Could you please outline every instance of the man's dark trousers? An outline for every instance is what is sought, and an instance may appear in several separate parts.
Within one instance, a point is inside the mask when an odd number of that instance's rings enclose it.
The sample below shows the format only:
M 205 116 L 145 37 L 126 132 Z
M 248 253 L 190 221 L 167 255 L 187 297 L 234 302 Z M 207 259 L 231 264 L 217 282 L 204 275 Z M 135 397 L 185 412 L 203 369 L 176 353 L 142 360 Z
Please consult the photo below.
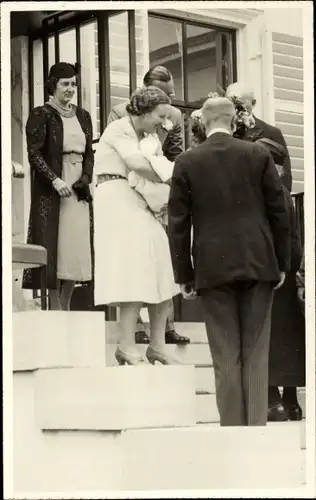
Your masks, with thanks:
M 270 317 L 274 291 L 272 283 L 259 281 L 236 281 L 225 285 L 214 288 L 200 290 L 201 299 L 208 338 L 214 366 L 217 403 L 220 415 L 220 422 L 222 426 L 261 426 L 266 424 L 268 409 L 268 369 L 270 334 Z

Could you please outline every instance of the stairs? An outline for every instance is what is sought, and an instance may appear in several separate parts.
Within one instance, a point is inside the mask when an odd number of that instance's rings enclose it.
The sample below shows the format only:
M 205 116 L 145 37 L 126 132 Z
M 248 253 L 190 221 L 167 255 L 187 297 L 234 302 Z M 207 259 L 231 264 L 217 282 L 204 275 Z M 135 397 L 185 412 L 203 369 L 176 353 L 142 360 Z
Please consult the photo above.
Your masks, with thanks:
M 212 358 L 211 356 L 204 323 L 176 323 L 176 330 L 179 334 L 190 338 L 191 344 L 185 346 L 167 345 L 166 350 L 170 352 L 170 355 L 175 355 L 184 365 L 194 365 L 195 369 L 195 383 L 197 424 L 214 423 L 219 423 L 219 414 L 217 409 L 215 393 L 215 381 Z M 119 336 L 119 326 L 117 322 L 106 322 L 106 339 L 107 347 L 106 360 L 107 366 L 112 366 L 117 365 L 114 355 Z M 298 389 L 298 399 L 303 411 L 303 415 L 305 419 L 305 389 Z M 138 345 L 139 350 L 146 360 L 145 355 L 147 345 Z M 149 325 L 145 322 L 145 331 L 149 335 Z
M 299 488 L 304 484 L 305 454 L 301 450 L 303 441 L 300 425 L 271 425 L 261 428 L 219 428 L 210 355 L 202 325 L 177 325 L 178 332 L 190 336 L 193 343 L 186 347 L 168 346 L 185 362 L 181 366 L 154 366 L 146 364 L 135 367 L 116 367 L 113 355 L 118 332 L 117 323 L 104 323 L 104 313 L 92 312 L 69 312 L 32 311 L 13 314 L 13 401 L 14 493 L 20 497 L 54 498 L 54 494 L 81 497 L 111 498 L 111 492 L 134 491 L 257 488 Z

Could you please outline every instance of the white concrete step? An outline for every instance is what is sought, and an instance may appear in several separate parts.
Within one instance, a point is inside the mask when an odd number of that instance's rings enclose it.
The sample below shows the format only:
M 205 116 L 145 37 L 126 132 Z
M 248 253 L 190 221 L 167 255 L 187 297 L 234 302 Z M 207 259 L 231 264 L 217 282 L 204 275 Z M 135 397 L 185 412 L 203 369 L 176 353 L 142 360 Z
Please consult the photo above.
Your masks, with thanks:
M 51 311 L 28 311 L 13 313 L 13 371 L 34 370 L 40 368 L 67 367 L 94 366 L 105 366 L 105 356 L 106 350 L 104 316 L 103 312 L 73 312 Z
M 71 430 L 118 430 L 130 428 L 170 427 L 196 425 L 196 411 L 194 367 L 186 366 L 144 366 L 53 369 L 38 370 L 34 373 L 36 418 L 41 429 L 46 430 L 66 429 Z
M 216 394 L 197 394 L 196 397 L 196 403 L 197 423 L 219 423 L 219 413 L 217 408 L 216 399 Z
M 200 394 L 215 394 L 216 390 L 215 383 L 215 376 L 213 367 L 208 367 L 198 366 L 195 370 L 196 392 Z
M 300 432 L 297 425 L 271 424 L 264 428 L 221 428 L 217 425 L 166 429 L 114 431 L 81 430 L 75 431 L 68 430 L 42 431 L 39 424 L 35 401 L 34 372 L 14 374 L 14 492 L 22 498 L 46 498 L 48 493 L 62 493 L 67 497 L 78 491 L 76 498 L 90 497 L 93 491 L 96 498 L 114 498 L 110 494 L 101 496 L 98 492 L 112 491 L 176 489 L 182 490 L 191 489 L 262 488 L 279 487 L 288 488 L 300 486 L 303 482 L 305 454 L 300 453 Z
M 124 479 L 129 487 L 134 490 L 170 490 L 177 489 L 185 490 L 253 488 L 260 489 L 301 487 L 304 480 L 304 455 L 300 451 L 300 430 L 293 426 L 279 428 L 273 427 L 259 428 L 250 427 L 228 428 L 204 427 L 191 429 L 134 431 L 124 433 L 122 439 L 126 456 L 126 475 Z

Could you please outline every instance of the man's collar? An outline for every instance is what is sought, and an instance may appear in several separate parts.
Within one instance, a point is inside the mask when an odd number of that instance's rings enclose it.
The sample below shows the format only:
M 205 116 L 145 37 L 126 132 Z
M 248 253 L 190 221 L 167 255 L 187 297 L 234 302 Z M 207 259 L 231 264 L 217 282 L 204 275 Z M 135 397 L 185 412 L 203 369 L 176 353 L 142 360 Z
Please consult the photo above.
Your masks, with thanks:
M 212 135 L 216 133 L 223 133 L 228 135 L 232 135 L 231 134 L 227 129 L 223 128 L 216 128 L 212 129 L 207 135 L 207 139 L 208 138 Z

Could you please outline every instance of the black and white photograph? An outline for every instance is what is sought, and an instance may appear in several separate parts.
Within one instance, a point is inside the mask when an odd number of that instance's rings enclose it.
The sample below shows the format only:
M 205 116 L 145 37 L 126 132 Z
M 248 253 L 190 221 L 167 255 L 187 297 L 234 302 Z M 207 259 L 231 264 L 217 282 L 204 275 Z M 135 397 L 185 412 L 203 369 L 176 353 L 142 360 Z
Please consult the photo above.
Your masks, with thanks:
M 115 2 L 3 2 L 1 6 L 1 47 L 3 347 L 4 498 L 291 498 L 315 497 L 315 219 L 313 3 L 309 1 Z

